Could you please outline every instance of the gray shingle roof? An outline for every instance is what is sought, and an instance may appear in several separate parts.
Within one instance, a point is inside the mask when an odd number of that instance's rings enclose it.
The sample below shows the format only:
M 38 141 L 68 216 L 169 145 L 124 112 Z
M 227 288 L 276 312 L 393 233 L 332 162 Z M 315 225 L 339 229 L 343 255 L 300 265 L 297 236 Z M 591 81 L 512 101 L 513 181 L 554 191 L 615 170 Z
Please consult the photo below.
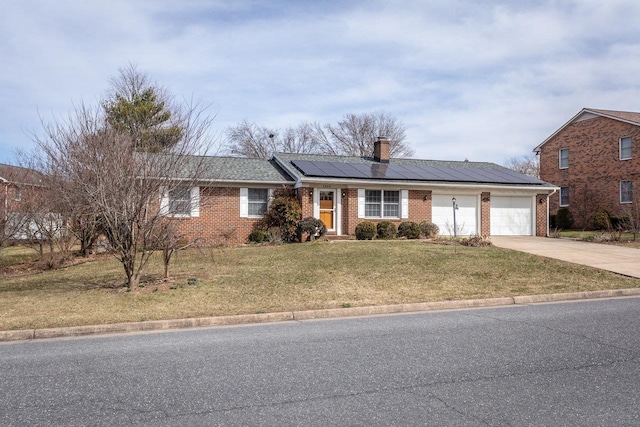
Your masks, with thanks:
M 200 167 L 203 172 L 201 175 L 204 180 L 220 181 L 255 182 L 259 182 L 281 184 L 293 183 L 294 180 L 278 165 L 272 160 L 256 158 L 224 157 L 198 156 L 194 156 L 190 159 L 193 164 L 201 163 Z

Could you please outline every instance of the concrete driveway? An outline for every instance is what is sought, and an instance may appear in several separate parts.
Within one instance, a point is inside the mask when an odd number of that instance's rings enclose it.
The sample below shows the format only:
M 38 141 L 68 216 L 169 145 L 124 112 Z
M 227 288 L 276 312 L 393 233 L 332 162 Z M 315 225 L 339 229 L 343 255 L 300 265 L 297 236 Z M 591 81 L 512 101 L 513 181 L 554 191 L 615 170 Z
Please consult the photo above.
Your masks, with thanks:
M 592 243 L 562 239 L 524 236 L 492 236 L 491 240 L 495 246 L 529 253 L 593 267 L 633 277 L 640 278 L 640 249 L 622 247 L 604 244 Z

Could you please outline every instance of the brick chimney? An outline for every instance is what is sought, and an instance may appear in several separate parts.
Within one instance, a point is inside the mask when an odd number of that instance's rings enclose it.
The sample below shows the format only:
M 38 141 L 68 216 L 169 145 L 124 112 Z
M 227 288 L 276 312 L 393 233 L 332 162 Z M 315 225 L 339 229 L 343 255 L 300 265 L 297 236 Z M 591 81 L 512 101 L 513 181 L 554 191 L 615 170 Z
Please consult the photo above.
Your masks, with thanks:
M 373 156 L 375 161 L 382 163 L 389 163 L 389 142 L 386 137 L 379 137 L 374 143 L 374 151 Z

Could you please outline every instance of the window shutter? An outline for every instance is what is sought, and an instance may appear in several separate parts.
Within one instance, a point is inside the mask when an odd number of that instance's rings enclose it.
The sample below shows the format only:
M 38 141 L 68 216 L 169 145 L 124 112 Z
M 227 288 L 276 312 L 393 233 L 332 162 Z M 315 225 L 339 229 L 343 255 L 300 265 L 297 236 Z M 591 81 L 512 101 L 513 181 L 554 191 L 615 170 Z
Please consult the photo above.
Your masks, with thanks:
M 358 218 L 364 218 L 365 216 L 365 189 L 358 189 Z
M 166 187 L 161 187 L 160 190 L 160 213 L 163 215 L 167 215 L 169 211 L 169 199 L 168 188 Z
M 190 213 L 191 217 L 199 217 L 200 205 L 200 196 L 199 187 L 193 187 L 190 191 L 191 207 L 191 211 Z
M 409 207 L 408 190 L 401 190 L 400 194 L 401 196 L 401 218 L 406 219 L 409 217 L 409 211 L 408 213 Z
M 248 188 L 240 188 L 240 217 L 248 217 Z
M 315 191 L 314 189 L 313 202 L 313 217 L 319 219 L 320 217 L 320 210 L 319 206 L 320 202 L 320 191 Z

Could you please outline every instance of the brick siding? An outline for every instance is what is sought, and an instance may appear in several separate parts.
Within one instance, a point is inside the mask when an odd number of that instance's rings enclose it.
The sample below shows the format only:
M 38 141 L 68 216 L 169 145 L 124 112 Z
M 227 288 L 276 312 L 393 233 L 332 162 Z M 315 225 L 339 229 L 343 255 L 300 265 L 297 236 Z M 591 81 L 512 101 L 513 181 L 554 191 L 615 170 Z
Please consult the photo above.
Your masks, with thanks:
M 569 124 L 540 148 L 540 179 L 561 187 L 569 187 L 569 206 L 577 227 L 590 227 L 595 212 L 600 209 L 604 209 L 614 216 L 623 216 L 626 206 L 619 201 L 619 187 L 621 179 L 634 181 L 635 192 L 640 191 L 640 127 L 617 120 L 601 117 L 596 117 Z M 619 160 L 619 139 L 623 137 L 632 137 L 632 160 Z M 559 149 L 569 149 L 569 168 L 559 169 Z M 550 213 L 555 214 L 559 207 L 559 194 L 555 193 L 550 199 Z

